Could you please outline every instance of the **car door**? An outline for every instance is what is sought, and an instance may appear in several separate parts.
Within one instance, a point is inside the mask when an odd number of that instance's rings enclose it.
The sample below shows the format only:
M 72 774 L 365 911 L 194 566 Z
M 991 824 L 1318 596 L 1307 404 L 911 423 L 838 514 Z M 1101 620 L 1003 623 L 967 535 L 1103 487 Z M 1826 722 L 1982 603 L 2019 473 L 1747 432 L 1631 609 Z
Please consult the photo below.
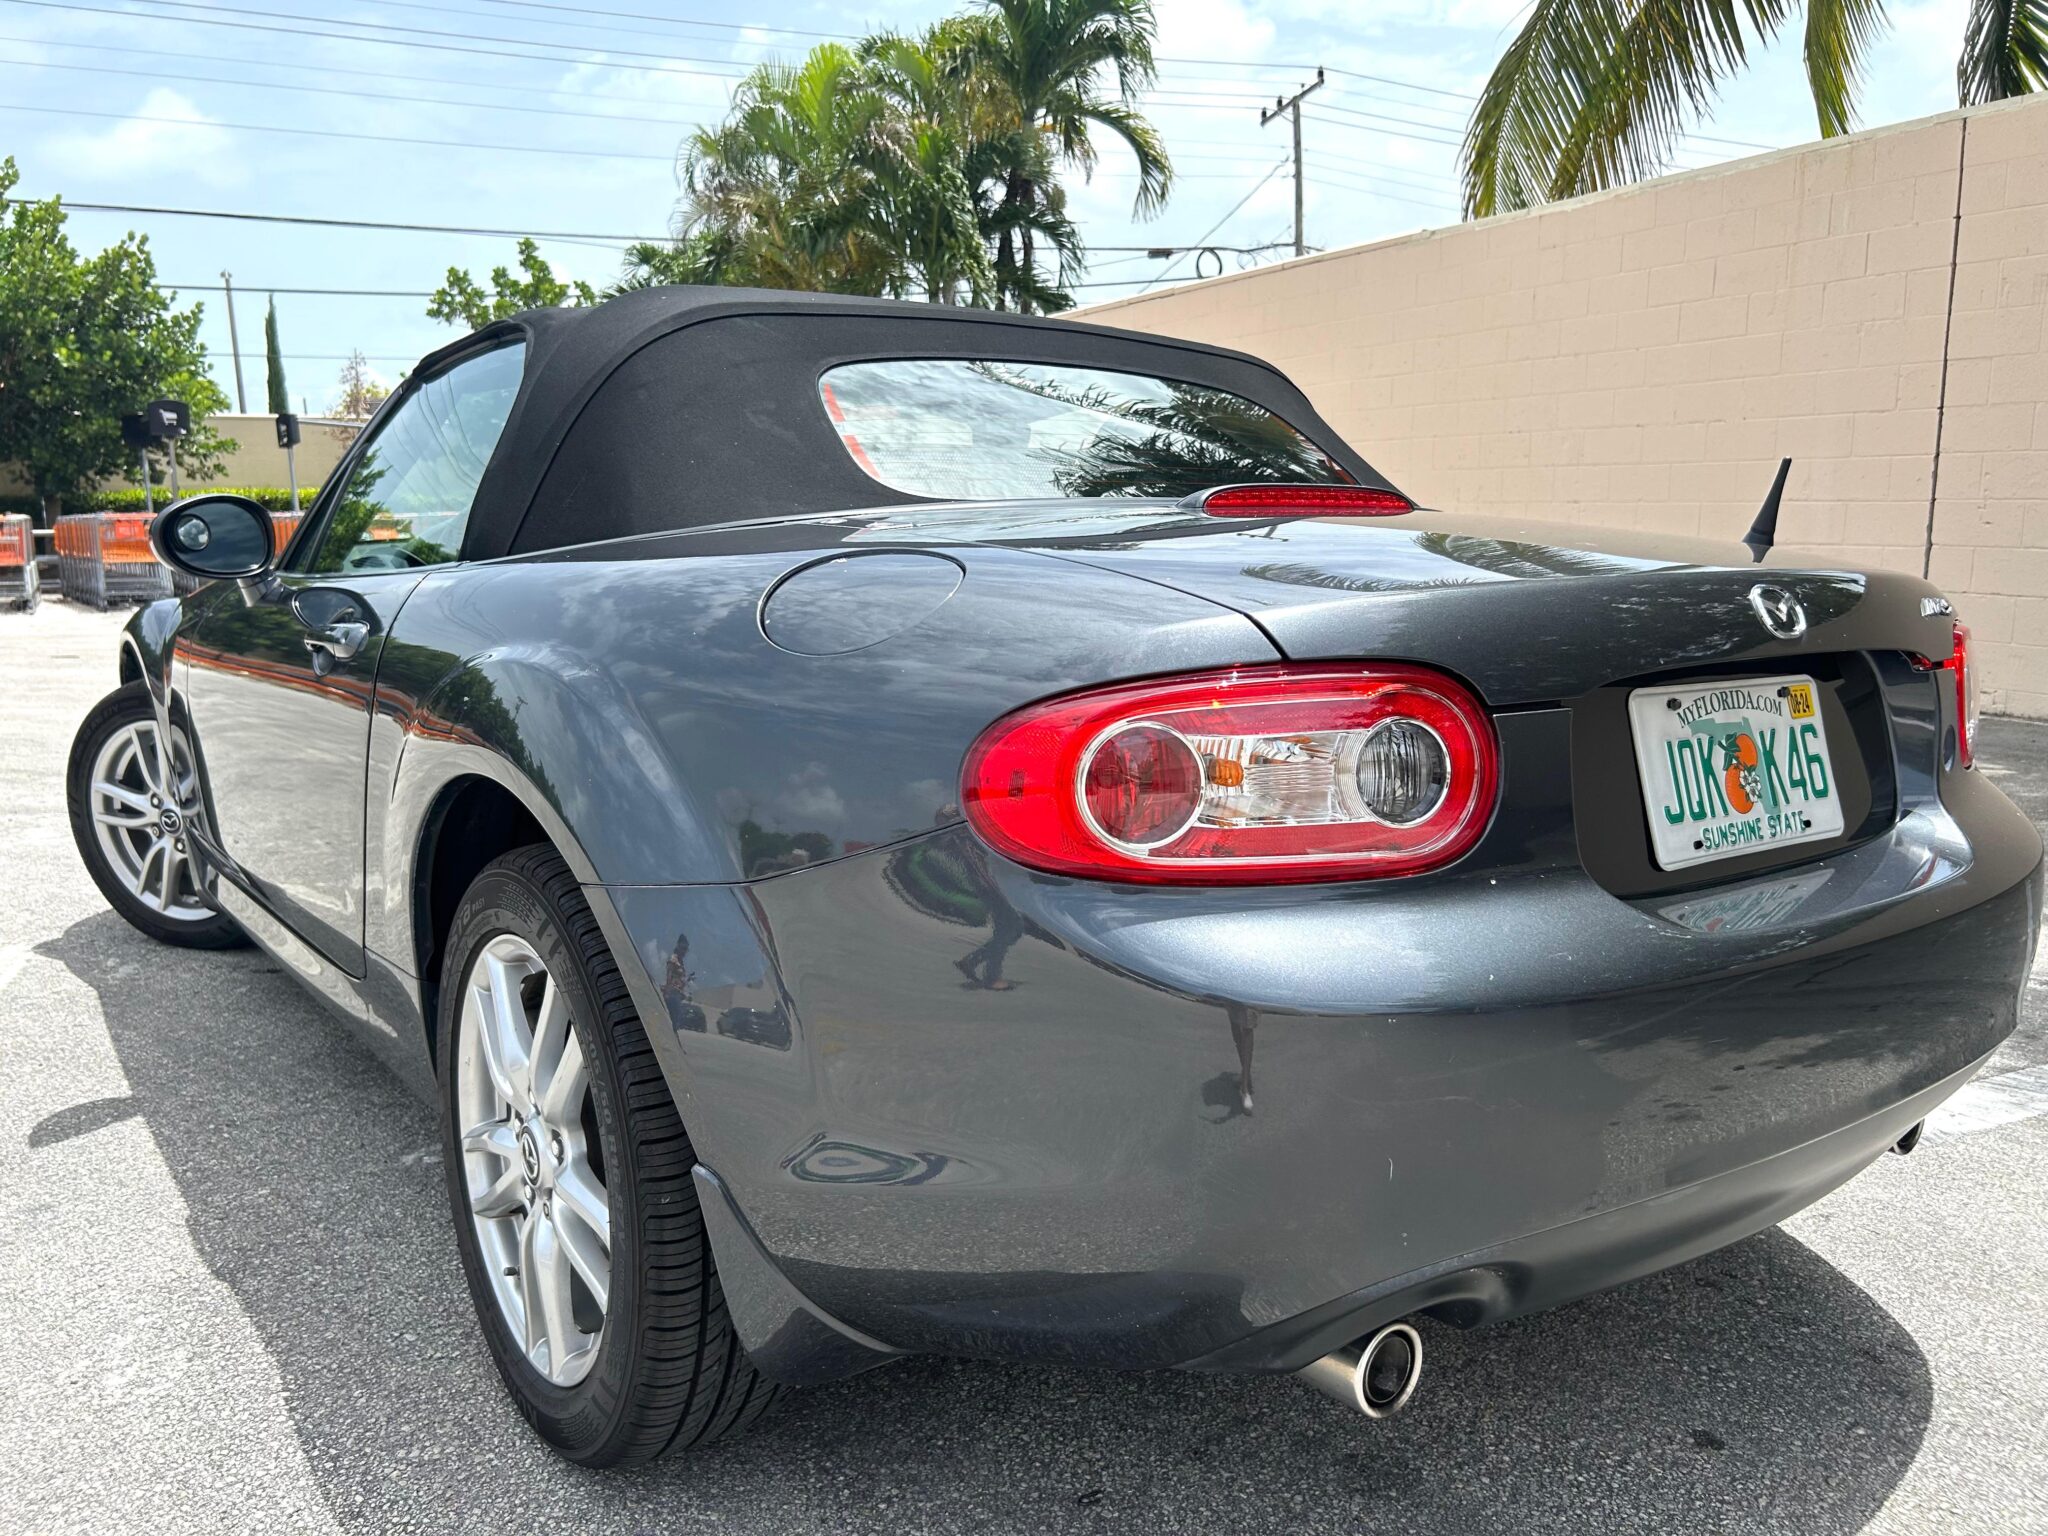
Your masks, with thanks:
M 517 392 L 526 349 L 517 342 L 470 354 L 407 384 L 342 464 L 274 581 L 256 597 L 224 589 L 198 608 L 179 635 L 176 649 L 206 789 L 208 825 L 238 880 L 298 935 L 352 975 L 363 974 L 365 784 L 371 705 L 382 642 L 399 609 L 429 571 L 458 559 L 473 502 Z

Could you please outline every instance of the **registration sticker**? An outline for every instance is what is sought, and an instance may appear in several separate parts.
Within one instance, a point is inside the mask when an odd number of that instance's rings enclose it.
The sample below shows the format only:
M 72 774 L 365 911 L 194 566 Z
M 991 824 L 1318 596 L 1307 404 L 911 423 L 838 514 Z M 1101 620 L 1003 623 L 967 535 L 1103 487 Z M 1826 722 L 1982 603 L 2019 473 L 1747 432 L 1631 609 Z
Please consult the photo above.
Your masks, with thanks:
M 1673 870 L 1769 848 L 1828 839 L 1843 831 L 1844 818 L 1813 678 L 1793 676 L 1642 689 L 1630 694 L 1629 710 L 1654 857 L 1660 869 Z

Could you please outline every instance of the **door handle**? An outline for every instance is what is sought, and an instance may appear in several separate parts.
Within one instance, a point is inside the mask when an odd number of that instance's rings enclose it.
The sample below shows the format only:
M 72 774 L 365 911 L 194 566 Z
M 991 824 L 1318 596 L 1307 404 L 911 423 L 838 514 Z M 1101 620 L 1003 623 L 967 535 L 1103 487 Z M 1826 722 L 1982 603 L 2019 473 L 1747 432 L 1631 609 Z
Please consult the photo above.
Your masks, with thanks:
M 325 676 L 335 665 L 351 660 L 361 651 L 370 634 L 369 625 L 360 622 L 338 621 L 317 632 L 306 636 L 303 643 L 311 654 L 315 676 Z

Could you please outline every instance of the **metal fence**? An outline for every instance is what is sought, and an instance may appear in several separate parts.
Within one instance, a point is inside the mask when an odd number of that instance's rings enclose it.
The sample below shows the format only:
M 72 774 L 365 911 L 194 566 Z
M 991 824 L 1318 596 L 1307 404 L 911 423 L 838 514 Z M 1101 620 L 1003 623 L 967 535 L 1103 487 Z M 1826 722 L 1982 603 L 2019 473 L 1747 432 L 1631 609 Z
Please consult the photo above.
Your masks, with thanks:
M 30 612 L 36 609 L 39 599 L 39 579 L 34 547 L 32 520 L 25 514 L 0 514 L 0 604 Z

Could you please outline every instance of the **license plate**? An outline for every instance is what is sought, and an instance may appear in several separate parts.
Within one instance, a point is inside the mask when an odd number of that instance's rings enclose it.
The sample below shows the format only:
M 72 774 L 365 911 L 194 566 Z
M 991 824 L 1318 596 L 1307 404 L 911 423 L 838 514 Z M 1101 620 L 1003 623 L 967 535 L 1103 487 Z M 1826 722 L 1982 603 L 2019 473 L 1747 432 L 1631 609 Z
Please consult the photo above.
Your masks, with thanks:
M 1634 743 L 1656 864 L 1668 871 L 1778 847 L 1829 839 L 1843 831 L 1844 819 L 1814 679 L 1804 676 L 1777 677 L 1635 690 L 1628 699 Z

